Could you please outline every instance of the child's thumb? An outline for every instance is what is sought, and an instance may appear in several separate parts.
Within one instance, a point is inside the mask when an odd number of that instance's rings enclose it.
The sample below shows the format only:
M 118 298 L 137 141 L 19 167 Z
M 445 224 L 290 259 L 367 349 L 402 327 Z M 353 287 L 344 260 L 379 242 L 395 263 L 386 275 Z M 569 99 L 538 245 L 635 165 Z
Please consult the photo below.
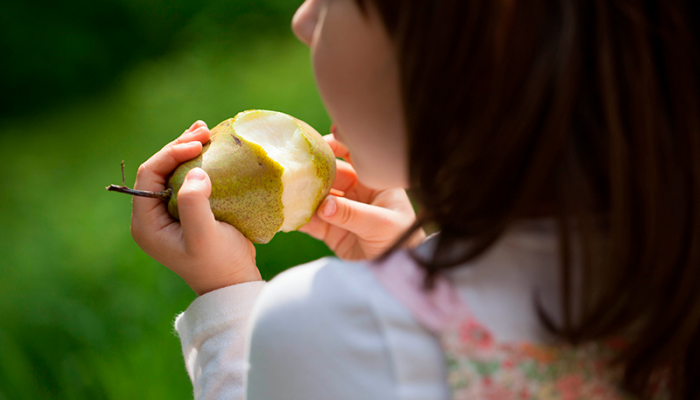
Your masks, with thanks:
M 197 246 L 207 243 L 211 236 L 215 231 L 216 222 L 210 207 L 209 198 L 211 191 L 211 182 L 205 171 L 200 168 L 194 168 L 188 172 L 181 187 L 178 192 L 177 202 L 180 222 L 182 226 L 185 243 L 186 247 Z
M 377 228 L 387 224 L 382 224 L 382 222 L 390 219 L 391 211 L 383 208 L 355 201 L 345 198 L 328 195 L 316 214 L 323 220 L 331 224 L 347 230 L 360 236 L 365 236 L 372 233 L 378 233 Z

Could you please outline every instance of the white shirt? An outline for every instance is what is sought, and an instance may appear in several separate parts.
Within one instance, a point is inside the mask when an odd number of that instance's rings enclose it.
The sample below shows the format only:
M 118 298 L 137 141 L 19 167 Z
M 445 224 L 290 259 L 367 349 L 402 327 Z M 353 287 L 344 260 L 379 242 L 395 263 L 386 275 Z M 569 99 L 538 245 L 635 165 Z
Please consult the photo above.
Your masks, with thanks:
M 379 399 L 449 399 L 443 355 L 435 337 L 415 319 L 411 312 L 383 287 L 364 263 L 343 261 L 333 258 L 324 258 L 286 271 L 268 283 L 256 282 L 231 286 L 200 296 L 176 321 L 176 328 L 181 338 L 186 366 L 194 387 L 195 399 L 245 399 L 254 400 Z M 544 341 L 548 339 L 534 309 L 534 292 L 538 290 L 544 309 L 557 315 L 556 241 L 550 225 L 534 223 L 519 227 L 508 234 L 492 250 L 476 261 L 451 271 L 448 275 L 470 307 L 473 314 L 500 340 Z

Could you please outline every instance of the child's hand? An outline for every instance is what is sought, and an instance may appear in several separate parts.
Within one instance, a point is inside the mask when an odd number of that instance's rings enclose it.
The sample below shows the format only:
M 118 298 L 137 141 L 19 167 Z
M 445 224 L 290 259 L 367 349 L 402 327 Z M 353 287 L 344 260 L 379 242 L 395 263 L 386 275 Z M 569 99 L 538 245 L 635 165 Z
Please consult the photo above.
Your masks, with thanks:
M 255 249 L 252 243 L 231 225 L 215 220 L 208 201 L 211 191 L 211 180 L 201 168 L 195 168 L 189 172 L 178 194 L 179 222 L 168 214 L 165 201 L 151 198 L 134 197 L 131 230 L 134 240 L 147 254 L 179 275 L 199 295 L 224 287 L 245 282 L 262 280 L 255 263 Z M 181 163 L 199 155 L 203 144 L 209 140 L 210 132 L 205 123 L 198 120 L 177 139 L 170 143 L 140 166 L 134 187 L 138 190 L 161 191 L 165 189 L 167 176 Z
M 309 222 L 298 230 L 325 242 L 339 258 L 350 260 L 374 259 L 390 247 L 394 242 L 415 220 L 416 216 L 405 190 L 397 188 L 378 191 L 367 187 L 357 180 L 357 175 L 353 167 L 348 149 L 331 135 L 323 136 L 331 147 L 336 157 L 340 157 L 348 161 L 337 160 L 337 172 L 333 188 L 345 193 L 344 197 L 329 195 Z M 410 247 L 418 246 L 425 238 L 425 232 L 420 228 L 406 244 Z

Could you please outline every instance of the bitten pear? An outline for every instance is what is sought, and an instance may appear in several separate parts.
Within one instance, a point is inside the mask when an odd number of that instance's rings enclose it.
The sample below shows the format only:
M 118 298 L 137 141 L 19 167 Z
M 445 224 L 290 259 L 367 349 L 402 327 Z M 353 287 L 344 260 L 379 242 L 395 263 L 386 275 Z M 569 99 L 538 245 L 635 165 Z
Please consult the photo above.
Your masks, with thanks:
M 199 156 L 178 166 L 169 178 L 166 185 L 174 191 L 168 200 L 168 212 L 178 220 L 177 194 L 188 171 L 198 166 L 206 171 L 212 182 L 210 205 L 216 219 L 231 224 L 254 243 L 268 243 L 279 230 L 285 232 L 295 230 L 307 223 L 330 190 L 335 178 L 336 167 L 334 154 L 321 135 L 306 123 L 284 113 L 262 110 L 251 110 L 242 112 L 211 129 L 211 139 L 204 146 Z

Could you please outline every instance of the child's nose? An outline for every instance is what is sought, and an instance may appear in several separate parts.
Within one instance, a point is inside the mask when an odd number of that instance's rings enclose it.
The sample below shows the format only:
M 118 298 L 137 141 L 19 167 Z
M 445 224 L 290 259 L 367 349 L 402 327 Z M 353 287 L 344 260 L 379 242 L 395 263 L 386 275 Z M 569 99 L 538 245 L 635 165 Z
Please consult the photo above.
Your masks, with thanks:
M 318 10 L 319 8 L 317 0 L 306 0 L 297 10 L 292 20 L 292 29 L 299 40 L 308 46 L 310 46 L 318 19 Z

